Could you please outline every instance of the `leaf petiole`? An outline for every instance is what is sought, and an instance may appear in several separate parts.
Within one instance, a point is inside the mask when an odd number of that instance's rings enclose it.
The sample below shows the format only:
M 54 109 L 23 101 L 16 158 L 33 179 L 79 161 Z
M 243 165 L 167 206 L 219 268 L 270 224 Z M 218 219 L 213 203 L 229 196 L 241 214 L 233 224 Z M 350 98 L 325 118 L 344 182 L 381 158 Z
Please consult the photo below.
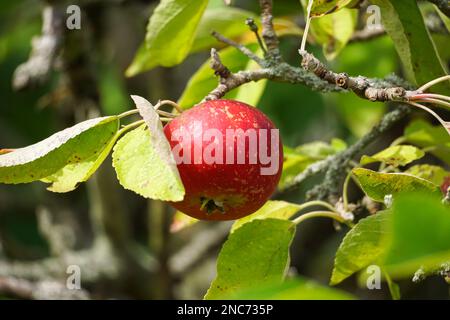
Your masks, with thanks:
M 313 211 L 305 214 L 301 215 L 293 220 L 292 222 L 297 225 L 306 220 L 313 218 L 317 218 L 321 217 L 334 219 L 335 220 L 341 223 L 344 223 L 350 226 L 353 225 L 343 217 L 337 213 L 336 212 L 326 211 Z

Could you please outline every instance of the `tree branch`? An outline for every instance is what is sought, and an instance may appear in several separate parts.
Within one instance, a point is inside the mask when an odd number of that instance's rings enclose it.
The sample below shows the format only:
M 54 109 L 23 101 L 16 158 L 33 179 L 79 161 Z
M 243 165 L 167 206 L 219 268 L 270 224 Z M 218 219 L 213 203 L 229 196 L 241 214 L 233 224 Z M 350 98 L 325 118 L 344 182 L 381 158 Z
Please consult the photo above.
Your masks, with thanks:
M 4 278 L 0 277 L 0 293 L 9 297 L 22 299 L 53 300 L 57 299 L 61 300 L 85 300 L 90 298 L 88 293 L 82 289 L 71 290 L 67 288 L 64 283 L 57 281 L 45 280 L 34 283 L 26 280 L 14 278 Z
M 259 64 L 260 66 L 264 66 L 265 62 L 264 59 L 263 59 L 259 57 L 246 47 L 245 46 L 225 37 L 219 33 L 215 31 L 214 30 L 211 34 L 219 41 L 229 45 L 237 49 L 242 53 Z
M 374 127 L 358 141 L 345 150 L 325 160 L 326 163 L 321 166 L 326 169 L 324 181 L 308 193 L 306 197 L 325 200 L 329 200 L 335 202 L 341 188 L 341 183 L 344 179 L 347 173 L 347 169 L 350 168 L 350 161 L 364 149 L 379 137 L 387 131 L 412 111 L 407 105 L 401 105 L 392 111 L 384 115 L 379 124 Z
M 312 164 L 294 178 L 285 189 L 284 191 L 292 190 L 297 187 L 308 178 L 317 174 L 325 172 L 326 174 L 324 181 L 309 192 L 308 197 L 322 199 L 326 199 L 329 194 L 336 194 L 340 188 L 340 183 L 344 178 L 346 174 L 346 169 L 350 168 L 350 163 L 352 159 L 381 135 L 390 129 L 391 127 L 410 113 L 410 108 L 401 104 L 398 108 L 384 115 L 379 124 L 354 144 L 345 150 L 337 154 L 330 156 L 325 159 Z
M 278 40 L 273 29 L 272 18 L 272 1 L 266 0 L 260 0 L 263 29 L 263 37 L 268 53 L 263 61 L 258 58 L 258 63 L 262 68 L 257 70 L 243 71 L 233 73 L 221 62 L 218 52 L 213 48 L 211 52 L 211 67 L 219 77 L 219 85 L 206 96 L 205 100 L 219 99 L 228 92 L 246 83 L 263 79 L 269 79 L 274 81 L 305 85 L 314 90 L 325 92 L 330 91 L 341 92 L 350 90 L 362 98 L 372 101 L 407 101 L 410 95 L 415 94 L 410 84 L 395 75 L 389 76 L 383 79 L 367 78 L 362 76 L 352 77 L 344 73 L 336 73 L 327 69 L 323 63 L 306 51 L 300 52 L 302 58 L 302 68 L 291 66 L 282 60 L 278 47 Z M 309 177 L 316 174 L 325 172 L 325 180 L 307 195 L 308 197 L 321 199 L 332 198 L 338 194 L 341 182 L 345 177 L 350 161 L 362 150 L 408 114 L 410 110 L 407 106 L 402 105 L 385 115 L 377 126 L 353 145 L 344 151 L 340 153 L 313 164 L 296 177 L 285 190 L 292 189 Z M 251 59 L 256 60 L 241 45 L 217 33 L 213 34 L 218 40 L 236 48 Z M 380 34 L 369 34 L 369 38 Z
M 261 14 L 262 31 L 262 35 L 265 44 L 267 48 L 267 59 L 274 62 L 278 62 L 282 61 L 281 56 L 279 49 L 279 41 L 274 29 L 273 22 L 272 6 L 273 8 L 272 0 L 260 0 Z
M 196 265 L 201 262 L 209 251 L 222 243 L 230 231 L 231 223 L 227 222 L 223 222 L 206 229 L 197 234 L 193 239 L 178 252 L 171 257 L 169 262 L 172 271 L 174 275 L 180 278 L 183 275 L 187 273 Z
M 60 7 L 54 6 L 48 6 L 44 8 L 42 15 L 43 23 L 41 36 L 33 38 L 32 43 L 32 49 L 28 61 L 18 66 L 13 75 L 13 89 L 20 90 L 36 85 L 44 83 L 48 78 L 53 66 L 54 61 L 61 45 L 64 31 L 63 24 L 64 12 Z
M 352 77 L 345 73 L 336 73 L 326 68 L 324 64 L 311 54 L 305 51 L 301 51 L 299 52 L 303 59 L 302 62 L 302 67 L 318 76 L 320 78 L 331 84 L 335 84 L 340 87 L 351 90 L 360 97 L 373 101 L 379 101 L 383 102 L 388 101 L 407 101 L 409 96 L 415 94 L 415 91 L 411 91 L 401 86 L 394 85 L 367 78 L 362 76 Z

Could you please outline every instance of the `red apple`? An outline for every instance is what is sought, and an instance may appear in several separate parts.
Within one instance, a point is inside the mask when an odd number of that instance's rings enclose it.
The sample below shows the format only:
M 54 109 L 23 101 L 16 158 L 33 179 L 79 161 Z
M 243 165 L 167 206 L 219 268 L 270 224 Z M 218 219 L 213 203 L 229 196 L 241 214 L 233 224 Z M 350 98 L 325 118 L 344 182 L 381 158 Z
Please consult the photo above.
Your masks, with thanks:
M 448 194 L 447 193 L 447 191 L 450 186 L 450 175 L 444 178 L 444 180 L 441 185 L 441 190 L 444 195 Z
M 260 110 L 241 102 L 230 100 L 214 100 L 202 103 L 181 114 L 164 127 L 165 134 L 170 143 L 186 193 L 183 201 L 171 203 L 175 208 L 197 219 L 212 220 L 231 220 L 240 218 L 255 212 L 265 203 L 275 190 L 281 175 L 283 159 L 282 146 L 278 131 L 270 120 Z

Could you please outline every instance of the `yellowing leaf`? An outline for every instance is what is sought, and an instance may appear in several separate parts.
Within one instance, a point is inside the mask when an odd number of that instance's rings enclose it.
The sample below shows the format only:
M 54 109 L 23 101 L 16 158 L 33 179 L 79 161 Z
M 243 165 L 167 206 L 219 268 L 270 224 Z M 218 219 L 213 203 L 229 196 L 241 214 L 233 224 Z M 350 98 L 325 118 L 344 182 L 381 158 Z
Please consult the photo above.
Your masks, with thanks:
M 363 165 L 368 164 L 374 162 L 382 162 L 396 167 L 400 166 L 404 166 L 409 163 L 421 158 L 425 155 L 425 152 L 413 146 L 407 145 L 399 145 L 395 146 L 392 146 L 372 156 L 362 156 L 360 163 Z
M 295 214 L 301 209 L 301 205 L 291 203 L 284 201 L 267 201 L 260 209 L 253 213 L 243 218 L 236 220 L 231 229 L 231 233 L 235 231 L 243 225 L 256 219 L 264 219 L 271 218 L 282 219 L 286 220 L 290 218 Z
M 94 156 L 107 145 L 118 129 L 118 122 L 117 117 L 102 117 L 88 120 L 54 134 L 48 138 L 35 144 L 0 155 L 0 183 L 27 183 L 45 178 L 57 172 L 67 165 L 81 163 Z
M 401 173 L 381 173 L 363 168 L 354 168 L 352 171 L 361 187 L 366 194 L 375 201 L 383 202 L 386 195 L 394 195 L 404 192 L 420 191 L 426 193 L 434 193 L 439 195 L 440 191 L 438 187 L 432 183 L 428 181 L 409 174 Z
M 313 0 L 313 3 L 311 9 L 311 15 L 312 17 L 316 17 L 326 15 L 337 11 L 340 10 L 353 1 L 354 0 Z M 303 0 L 306 6 L 309 0 Z
M 323 50 L 325 57 L 329 60 L 333 60 L 346 45 L 352 36 L 357 24 L 357 10 L 345 8 L 337 12 L 318 18 L 312 19 L 311 24 L 311 32 L 317 42 L 323 46 Z
M 143 125 L 129 132 L 122 137 L 115 146 L 113 152 L 113 165 L 116 171 L 120 184 L 125 188 L 135 192 L 143 197 L 168 201 L 181 201 L 184 196 L 184 189 L 178 171 L 174 169 L 173 165 L 166 162 L 158 153 L 162 146 L 157 146 L 153 145 L 151 135 L 155 134 L 154 132 L 150 133 Z

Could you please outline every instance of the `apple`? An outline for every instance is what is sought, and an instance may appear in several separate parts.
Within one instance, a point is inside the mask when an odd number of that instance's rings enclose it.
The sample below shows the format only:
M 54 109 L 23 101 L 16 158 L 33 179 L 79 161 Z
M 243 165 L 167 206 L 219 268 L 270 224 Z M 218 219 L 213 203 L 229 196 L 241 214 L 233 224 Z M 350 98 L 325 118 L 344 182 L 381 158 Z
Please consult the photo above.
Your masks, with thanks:
M 447 193 L 448 188 L 450 188 L 450 175 L 444 178 L 444 180 L 441 185 L 441 190 L 444 195 L 448 194 Z
M 256 211 L 265 203 L 275 190 L 281 175 L 283 159 L 282 145 L 278 130 L 266 115 L 256 108 L 241 102 L 232 100 L 212 100 L 200 104 L 184 112 L 164 127 L 164 132 L 170 144 L 186 192 L 183 201 L 170 203 L 177 209 L 186 214 L 198 219 L 207 220 L 233 220 L 246 216 Z

